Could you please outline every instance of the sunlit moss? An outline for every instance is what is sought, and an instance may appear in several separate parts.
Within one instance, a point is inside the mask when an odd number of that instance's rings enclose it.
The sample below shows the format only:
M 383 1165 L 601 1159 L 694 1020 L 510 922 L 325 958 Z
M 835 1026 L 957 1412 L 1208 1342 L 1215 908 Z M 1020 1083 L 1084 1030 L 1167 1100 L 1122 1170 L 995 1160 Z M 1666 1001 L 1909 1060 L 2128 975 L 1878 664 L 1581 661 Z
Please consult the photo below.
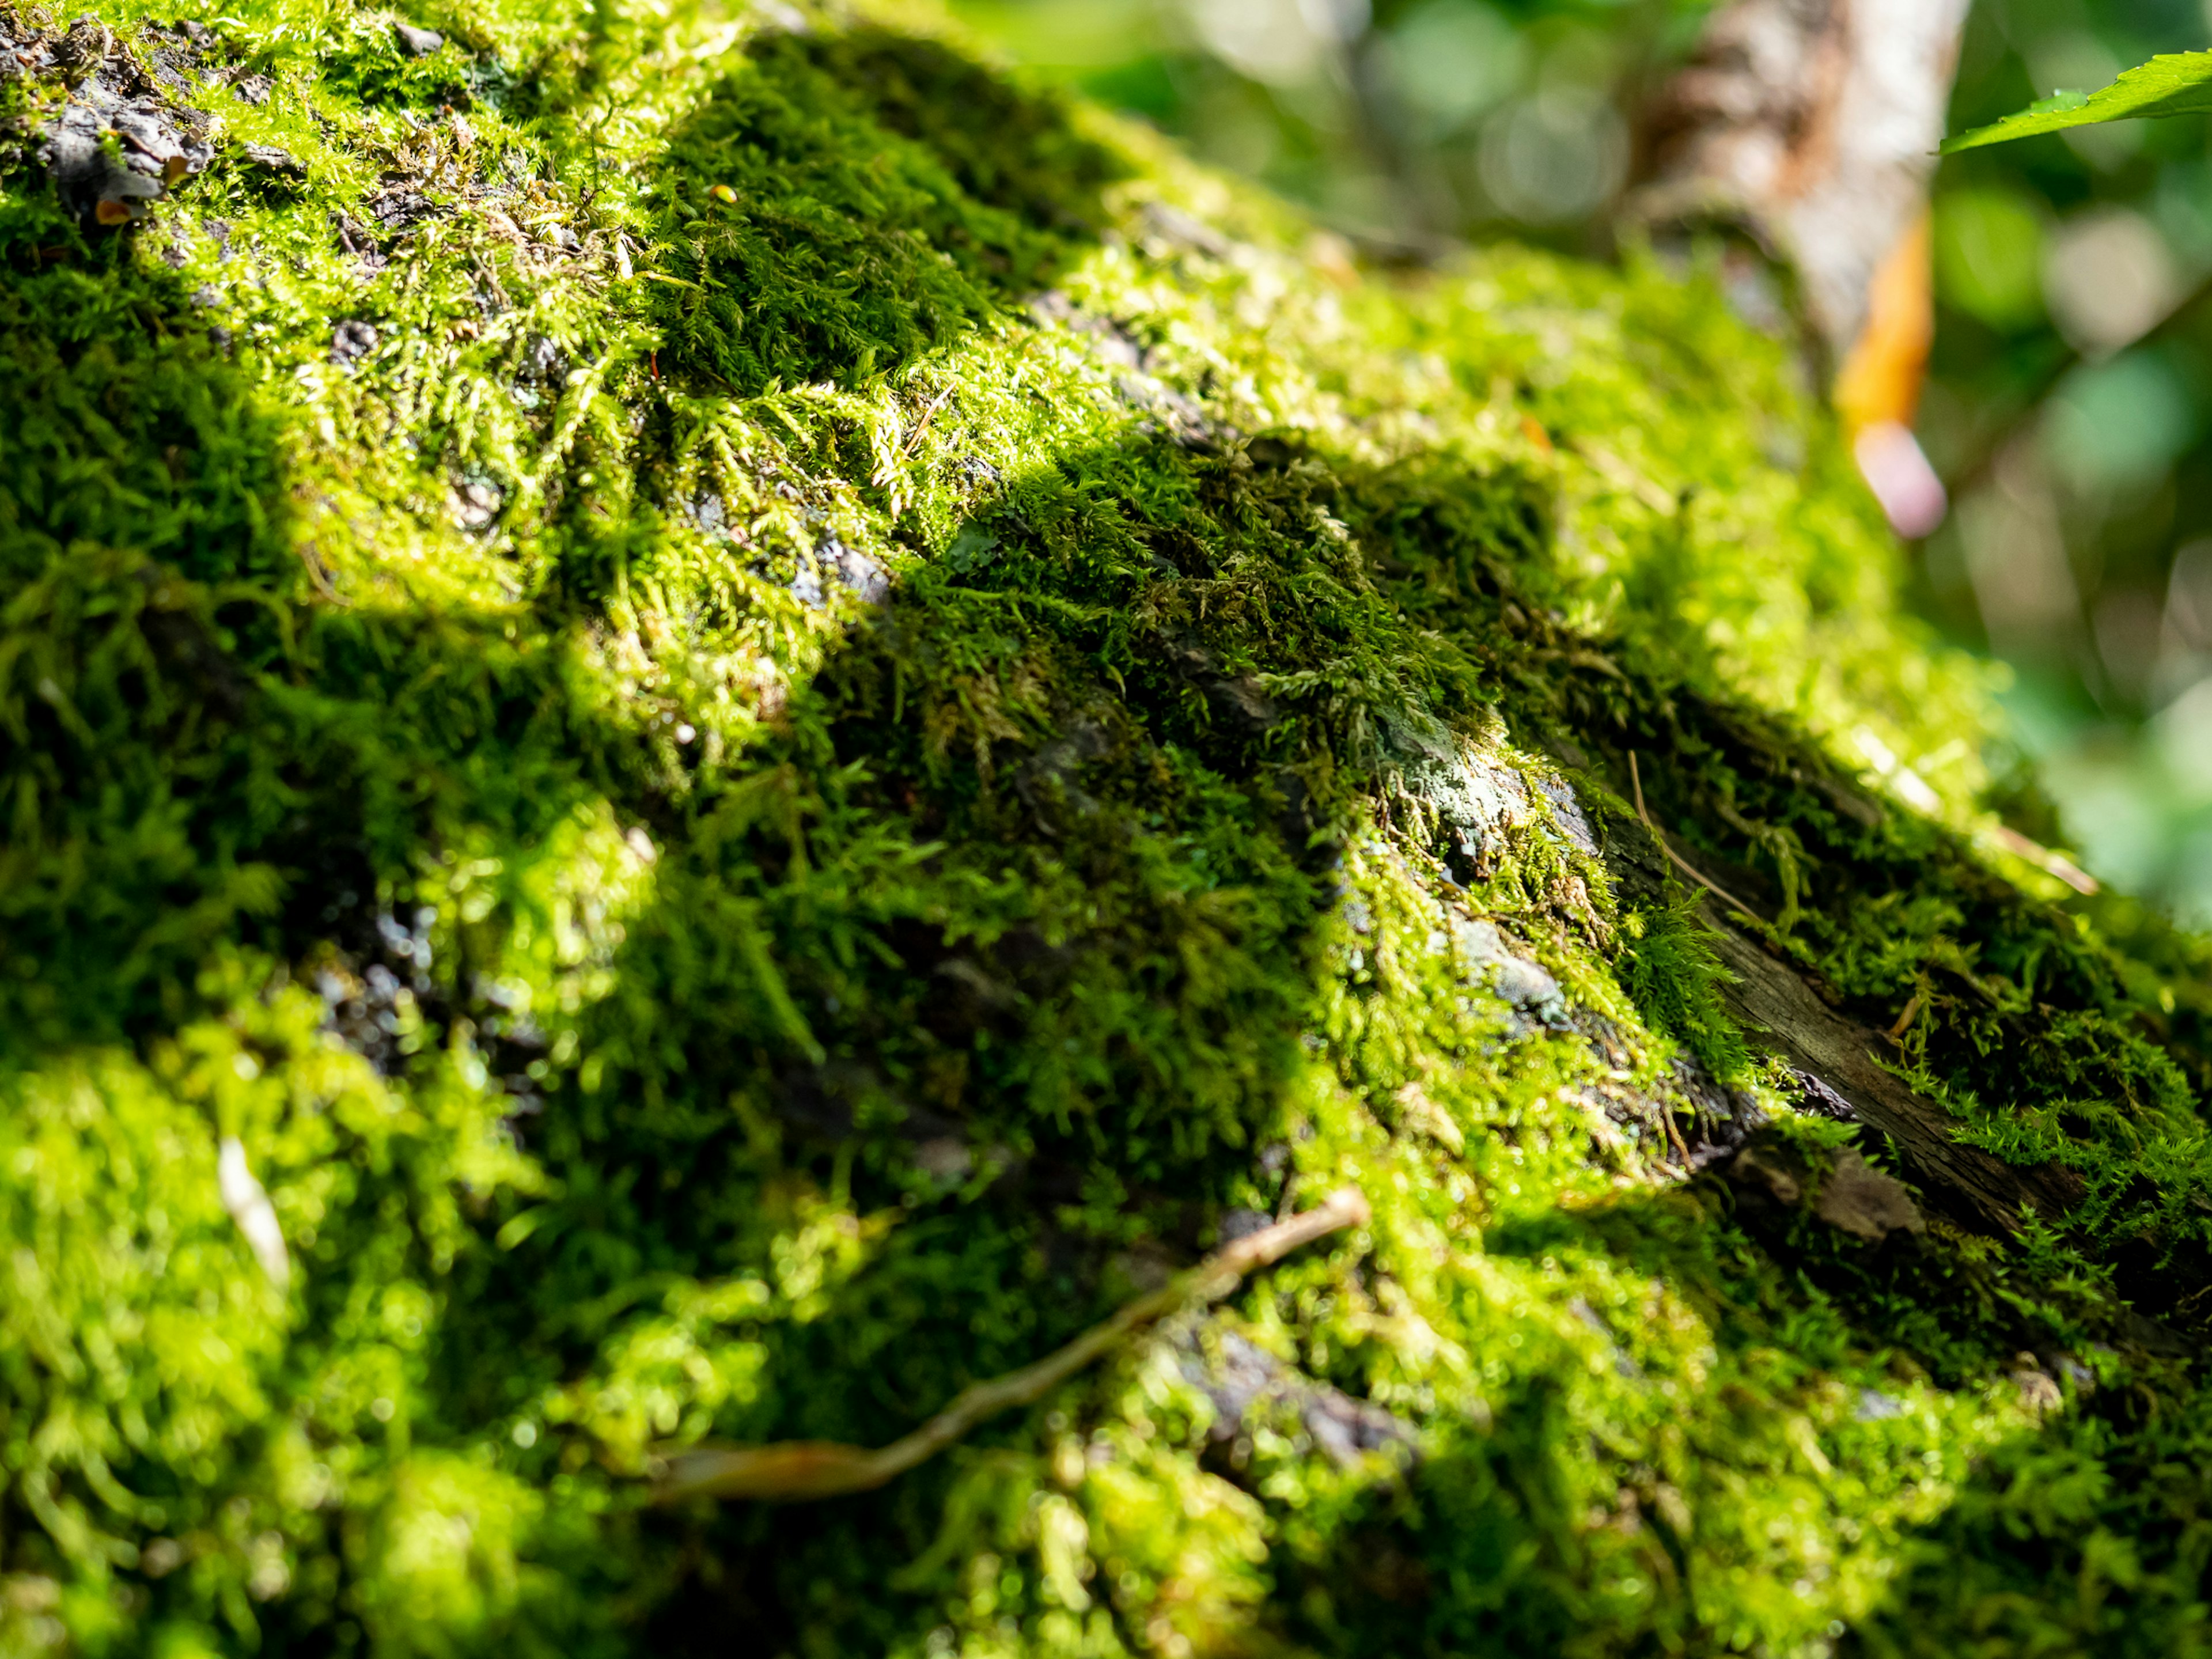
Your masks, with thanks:
M 1870 1651 L 2185 1650 L 2200 1611 L 2196 1381 L 2160 1345 L 2201 1327 L 2205 1250 L 2202 948 L 2114 904 L 2060 910 L 2027 865 L 1980 849 L 1984 687 L 1894 611 L 1895 556 L 1786 345 L 1747 330 L 1706 277 L 1634 254 L 1609 271 L 1503 249 L 1404 280 L 1361 271 L 1280 207 L 1187 167 L 1147 136 L 1006 76 L 915 15 L 484 2 L 408 17 L 446 39 L 416 56 L 380 13 L 248 0 L 195 38 L 100 8 L 165 100 L 210 111 L 218 156 L 125 233 L 79 222 L 26 154 L 0 198 L 0 1641 L 9 1651 L 690 1652 L 981 1654 L 1831 1651 L 1840 1631 Z M 1877 1249 L 1682 1169 L 1713 1098 L 1771 1114 L 1812 1179 L 1854 1132 L 1794 1111 L 1739 1027 L 1688 890 L 1627 902 L 1607 861 L 1641 813 L 1741 900 L 1979 1146 L 2077 1171 L 2081 1206 L 1995 1240 L 1943 1223 Z M 649 1510 L 655 1460 L 701 1438 L 889 1441 L 978 1378 L 1026 1363 L 1213 1243 L 1233 1213 L 1297 1207 L 1353 1181 L 1373 1226 L 1282 1263 L 1210 1319 L 1183 1318 L 876 1496 L 805 1509 Z M 1301 1400 L 1387 1412 L 1395 1428 L 1333 1450 Z M 1229 1337 L 1276 1390 L 1231 1413 L 1212 1386 Z M 64 96 L 51 66 L 0 89 L 32 135 Z M 256 1254 L 258 1192 L 283 1241 Z

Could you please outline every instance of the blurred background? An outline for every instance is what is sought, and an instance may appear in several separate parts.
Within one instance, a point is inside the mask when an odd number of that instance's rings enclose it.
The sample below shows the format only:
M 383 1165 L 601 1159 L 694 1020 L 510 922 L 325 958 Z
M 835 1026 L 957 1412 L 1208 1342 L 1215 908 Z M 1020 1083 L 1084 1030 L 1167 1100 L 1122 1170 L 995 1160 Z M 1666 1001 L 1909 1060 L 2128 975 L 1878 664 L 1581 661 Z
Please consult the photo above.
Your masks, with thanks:
M 2063 826 L 2021 823 L 2077 850 L 2094 874 L 2203 925 L 2212 921 L 2212 115 L 2092 128 L 1948 159 L 1934 185 L 1936 341 L 1916 429 L 1952 503 L 1941 526 L 1915 545 L 1913 601 L 1949 638 L 2009 665 L 2016 738 L 2060 806 Z M 1372 248 L 1417 257 L 1453 243 L 1509 237 L 1599 254 L 1632 160 L 1632 116 L 1694 45 L 1707 6 L 1686 0 L 954 0 L 954 10 L 1017 57 L 1170 132 L 1208 161 L 1257 178 Z M 2060 88 L 2094 89 L 2150 55 L 2212 46 L 2209 0 L 1975 0 L 1961 52 L 1949 130 L 1993 120 Z

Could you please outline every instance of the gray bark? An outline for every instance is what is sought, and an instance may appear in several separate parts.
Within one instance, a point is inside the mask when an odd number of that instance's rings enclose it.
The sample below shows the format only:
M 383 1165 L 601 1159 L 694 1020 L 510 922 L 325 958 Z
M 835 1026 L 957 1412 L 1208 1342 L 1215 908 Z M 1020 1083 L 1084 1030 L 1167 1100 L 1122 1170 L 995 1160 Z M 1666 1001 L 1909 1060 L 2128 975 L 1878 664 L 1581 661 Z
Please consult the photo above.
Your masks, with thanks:
M 1968 0 L 1735 0 L 1711 17 L 1693 60 L 1674 77 L 1650 113 L 1646 138 L 1652 179 L 1632 203 L 1631 216 L 1655 228 L 1705 221 L 1739 224 L 1796 274 L 1808 316 L 1834 361 L 1840 362 L 1866 323 L 1869 288 L 1876 268 L 1920 216 L 1935 161 Z

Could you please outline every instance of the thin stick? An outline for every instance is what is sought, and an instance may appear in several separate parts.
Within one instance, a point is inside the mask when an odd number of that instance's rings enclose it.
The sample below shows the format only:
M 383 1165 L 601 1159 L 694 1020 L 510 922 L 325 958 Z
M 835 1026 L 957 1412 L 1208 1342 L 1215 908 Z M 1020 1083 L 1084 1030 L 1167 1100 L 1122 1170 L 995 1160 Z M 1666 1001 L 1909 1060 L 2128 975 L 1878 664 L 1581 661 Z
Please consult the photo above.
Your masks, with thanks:
M 1693 880 L 1755 921 L 1765 924 L 1765 918 L 1696 870 L 1671 847 L 1665 836 L 1651 820 L 1645 808 L 1635 751 L 1626 751 L 1631 771 L 1636 810 L 1639 819 L 1650 832 L 1663 854 L 1681 871 Z
M 936 412 L 951 395 L 953 388 L 949 385 L 926 407 L 914 430 L 908 437 L 902 448 L 902 455 L 911 456 L 927 429 Z
M 2062 854 L 2043 846 L 2009 827 L 1999 825 L 1992 832 L 1992 836 L 2002 847 L 2038 866 L 2084 896 L 2094 896 L 2100 890 L 2098 881 Z
M 1034 1402 L 1137 1330 L 1192 1303 L 1211 1303 L 1228 1295 L 1247 1274 L 1271 1265 L 1302 1245 L 1342 1229 L 1367 1224 L 1370 1208 L 1358 1188 L 1347 1187 L 1329 1196 L 1321 1206 L 1239 1238 L 1158 1290 L 1127 1304 L 1109 1318 L 1047 1357 L 1026 1367 L 971 1387 L 916 1431 L 876 1450 L 830 1442 L 785 1442 L 757 1446 L 701 1447 L 674 1455 L 657 1482 L 653 1501 L 665 1504 L 694 1497 L 811 1500 L 878 1488 L 960 1439 L 978 1424 L 1001 1411 Z
M 1900 1042 L 1916 1017 L 1921 1010 L 1926 990 L 1925 985 L 1917 987 L 1896 1022 L 1885 1034 L 1893 1043 Z

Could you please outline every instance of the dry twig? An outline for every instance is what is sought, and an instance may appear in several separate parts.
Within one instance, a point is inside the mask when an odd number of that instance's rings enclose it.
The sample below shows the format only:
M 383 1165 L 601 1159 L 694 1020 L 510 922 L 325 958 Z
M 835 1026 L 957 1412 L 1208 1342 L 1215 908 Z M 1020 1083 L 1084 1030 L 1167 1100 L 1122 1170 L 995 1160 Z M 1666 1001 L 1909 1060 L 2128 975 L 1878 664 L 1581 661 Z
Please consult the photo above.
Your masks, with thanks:
M 818 1499 L 878 1488 L 960 1439 L 978 1424 L 1003 1410 L 1032 1403 L 1139 1329 L 1192 1303 L 1212 1302 L 1230 1294 L 1245 1275 L 1275 1262 L 1298 1247 L 1342 1229 L 1366 1224 L 1370 1208 L 1358 1188 L 1347 1187 L 1329 1196 L 1322 1205 L 1236 1240 L 1158 1290 L 1127 1304 L 1106 1321 L 1030 1366 L 970 1387 L 919 1429 L 888 1446 L 873 1449 L 835 1443 L 787 1442 L 755 1446 L 703 1446 L 676 1454 L 655 1485 L 654 1502 L 666 1504 L 694 1497 L 797 1500 Z
M 1692 879 L 1753 921 L 1765 925 L 1765 918 L 1702 874 L 1679 854 L 1650 817 L 1645 807 L 1635 752 L 1627 751 L 1636 809 L 1640 820 L 1650 831 L 1664 855 Z

